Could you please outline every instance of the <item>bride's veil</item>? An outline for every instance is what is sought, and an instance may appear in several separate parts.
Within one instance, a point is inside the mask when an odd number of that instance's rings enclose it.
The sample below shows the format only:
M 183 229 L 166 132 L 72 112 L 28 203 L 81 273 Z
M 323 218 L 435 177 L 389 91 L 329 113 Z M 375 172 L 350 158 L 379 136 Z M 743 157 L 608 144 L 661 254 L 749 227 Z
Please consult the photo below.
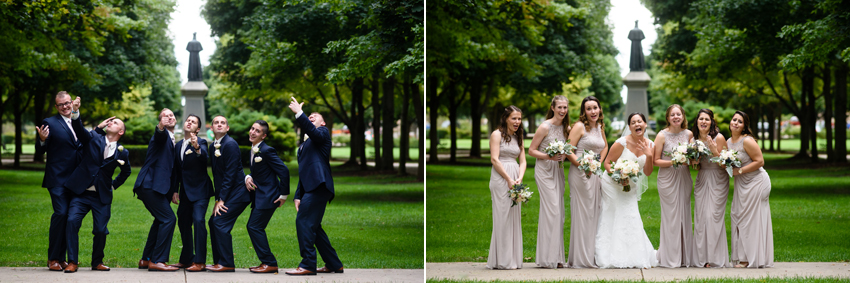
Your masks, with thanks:
M 636 191 L 637 200 L 640 200 L 643 193 L 648 190 L 648 177 L 644 174 L 639 174 L 638 181 L 636 185 L 637 190 Z M 625 138 L 631 134 L 627 121 L 623 131 L 620 138 L 625 144 Z M 648 139 L 648 131 L 644 130 L 643 138 Z M 654 146 L 653 142 L 650 139 L 650 146 Z M 625 149 L 626 145 L 622 144 Z

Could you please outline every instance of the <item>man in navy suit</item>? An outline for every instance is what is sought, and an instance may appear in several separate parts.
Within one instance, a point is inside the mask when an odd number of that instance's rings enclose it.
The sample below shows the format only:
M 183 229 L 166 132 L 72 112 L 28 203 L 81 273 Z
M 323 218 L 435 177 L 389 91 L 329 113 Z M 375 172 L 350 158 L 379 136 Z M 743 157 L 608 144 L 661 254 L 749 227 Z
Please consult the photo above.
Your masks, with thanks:
M 176 216 L 169 205 L 169 201 L 177 203 L 178 195 L 176 187 L 172 187 L 173 170 L 175 151 L 174 129 L 176 122 L 173 112 L 166 108 L 160 112 L 159 121 L 155 128 L 155 132 L 150 141 L 147 150 L 145 162 L 140 171 L 134 187 L 134 192 L 154 218 L 143 252 L 142 258 L 139 263 L 139 268 L 151 271 L 176 271 L 180 268 L 166 265 L 169 258 L 172 238 L 176 222 Z
M 47 152 L 47 159 L 42 187 L 47 188 L 50 195 L 53 211 L 50 222 L 49 231 L 48 266 L 50 271 L 61 271 L 67 266 L 66 257 L 66 233 L 65 228 L 71 195 L 63 185 L 80 162 L 82 147 L 71 126 L 71 115 L 79 115 L 69 94 L 62 90 L 55 95 L 55 108 L 59 114 L 44 119 L 41 126 L 37 127 L 38 139 L 35 146 L 38 152 L 43 151 Z
M 332 143 L 330 133 L 321 114 L 313 113 L 306 118 L 302 110 L 303 103 L 299 104 L 294 96 L 289 106 L 296 115 L 296 124 L 305 132 L 309 139 L 303 142 L 298 151 L 297 157 L 299 166 L 299 182 L 295 194 L 294 201 L 297 212 L 296 219 L 296 227 L 302 260 L 297 269 L 285 273 L 289 275 L 314 275 L 318 273 L 343 272 L 343 266 L 321 225 L 326 206 L 334 197 L 333 181 L 330 169 L 329 160 Z M 326 263 L 324 268 L 317 269 L 317 262 L 316 249 Z
M 287 167 L 278 156 L 275 149 L 263 142 L 269 133 L 269 124 L 263 120 L 258 120 L 250 127 L 249 139 L 252 143 L 250 163 L 251 174 L 246 176 L 245 181 L 246 186 L 249 191 L 253 202 L 251 213 L 247 225 L 248 233 L 255 251 L 261 263 L 259 266 L 250 268 L 251 273 L 274 273 L 278 271 L 278 265 L 269 245 L 265 230 L 276 209 L 284 204 L 289 193 L 289 172 Z
M 211 232 L 211 237 L 214 265 L 207 265 L 206 270 L 214 272 L 235 272 L 235 267 L 231 231 L 238 217 L 251 202 L 250 195 L 244 184 L 245 176 L 241 161 L 241 153 L 236 141 L 227 135 L 229 128 L 227 120 L 223 115 L 214 116 L 212 125 L 215 139 L 208 151 L 213 152 L 211 159 L 215 187 L 216 203 L 209 224 Z
M 131 173 L 128 150 L 116 142 L 123 136 L 125 129 L 123 121 L 114 117 L 108 119 L 99 124 L 95 129 L 89 132 L 84 129 L 78 114 L 72 123 L 75 133 L 83 145 L 83 157 L 81 162 L 64 185 L 74 194 L 71 201 L 66 229 L 67 235 L 67 250 L 69 263 L 64 272 L 70 273 L 76 272 L 78 268 L 79 238 L 78 234 L 85 216 L 90 210 L 92 214 L 93 226 L 92 270 L 101 271 L 110 271 L 109 267 L 103 264 L 104 252 L 106 237 L 109 233 L 107 225 L 111 215 L 112 191 L 120 187 L 126 180 Z M 114 180 L 112 177 L 117 166 L 122 170 Z
M 213 185 L 207 172 L 208 155 L 207 141 L 203 139 L 198 139 L 197 135 L 199 131 L 200 118 L 194 114 L 189 114 L 184 122 L 184 130 L 185 138 L 177 143 L 175 147 L 174 176 L 174 183 L 172 187 L 179 188 L 177 216 L 178 220 L 177 224 L 180 231 L 183 246 L 179 262 L 171 266 L 185 269 L 190 272 L 205 271 L 207 235 L 205 216 L 208 206 L 210 197 L 214 196 Z M 192 228 L 194 224 L 194 239 Z

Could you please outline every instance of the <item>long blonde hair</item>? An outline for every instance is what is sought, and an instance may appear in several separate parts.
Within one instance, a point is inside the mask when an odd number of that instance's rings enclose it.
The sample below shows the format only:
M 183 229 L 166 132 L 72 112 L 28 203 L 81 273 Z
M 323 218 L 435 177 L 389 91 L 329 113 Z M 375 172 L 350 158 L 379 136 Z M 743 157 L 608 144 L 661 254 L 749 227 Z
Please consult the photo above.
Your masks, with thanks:
M 546 116 L 547 120 L 552 118 L 556 115 L 553 109 L 556 105 L 556 101 L 563 101 L 569 104 L 569 100 L 565 96 L 561 95 L 556 95 L 552 100 Z M 569 125 L 569 109 L 562 122 L 563 130 L 563 134 L 565 139 L 569 137 L 570 126 Z

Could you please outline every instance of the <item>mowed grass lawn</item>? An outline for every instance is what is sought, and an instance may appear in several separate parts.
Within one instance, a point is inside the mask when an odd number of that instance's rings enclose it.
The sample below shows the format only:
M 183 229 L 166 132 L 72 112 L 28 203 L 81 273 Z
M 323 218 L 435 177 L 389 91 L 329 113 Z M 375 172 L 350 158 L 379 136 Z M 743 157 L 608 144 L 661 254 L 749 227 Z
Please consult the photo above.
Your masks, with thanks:
M 397 177 L 393 175 L 379 175 L 361 176 L 357 174 L 334 171 L 336 197 L 328 206 L 322 225 L 346 268 L 424 268 L 423 230 L 424 204 L 423 184 L 415 181 L 415 177 Z M 43 171 L 0 169 L 0 211 L 4 212 L 0 218 L 0 266 L 46 266 L 49 222 L 52 212 L 49 194 L 42 186 Z M 141 165 L 134 165 L 132 175 L 115 193 L 105 251 L 105 264 L 114 267 L 135 267 L 141 255 L 153 218 L 140 200 L 133 196 L 132 188 Z M 295 229 L 295 209 L 291 198 L 275 213 L 266 230 L 271 248 L 281 268 L 295 268 L 301 260 Z M 245 227 L 251 212 L 247 209 L 239 218 L 232 232 L 236 268 L 245 268 L 260 264 Z M 90 266 L 92 242 L 92 225 L 91 214 L 87 214 L 80 232 L 80 266 Z M 182 245 L 179 230 L 175 229 L 169 263 L 178 262 Z M 298 180 L 297 163 L 287 163 L 291 176 L 291 194 L 295 190 Z M 213 263 L 208 241 L 207 265 Z M 211 202 L 207 214 L 208 219 L 213 206 Z M 324 264 L 319 256 L 318 267 Z M 171 205 L 176 213 L 177 205 Z
M 790 277 L 786 278 L 782 277 L 767 277 L 765 278 L 752 279 L 732 278 L 704 279 L 695 279 L 663 281 L 656 281 L 659 282 L 689 283 L 820 283 L 845 282 L 848 280 L 841 278 L 828 278 L 806 277 Z M 537 283 L 623 283 L 629 283 L 646 282 L 644 281 L 603 280 L 583 281 L 561 280 L 553 281 L 533 281 Z M 432 283 L 465 283 L 486 282 L 473 280 L 466 281 L 458 280 L 449 280 L 445 279 L 437 280 L 430 279 L 426 281 Z M 495 281 L 485 281 L 490 283 L 511 282 L 519 282 L 517 281 L 509 281 L 497 280 Z M 518 281 L 522 282 L 526 281 Z
M 770 196 L 771 211 L 774 237 L 775 261 L 784 262 L 827 262 L 850 261 L 850 247 L 847 243 L 850 238 L 850 167 L 829 167 L 817 169 L 801 169 L 809 166 L 785 160 L 791 156 L 786 154 L 767 154 L 766 159 L 766 169 L 771 178 L 772 188 Z M 488 185 L 491 170 L 488 159 L 479 160 L 483 165 L 452 166 L 442 165 L 428 165 L 427 171 L 426 240 L 428 248 L 426 262 L 485 262 L 488 256 L 492 226 L 491 200 Z M 650 179 L 649 189 L 638 204 L 646 232 L 654 247 L 658 248 L 660 223 L 660 205 L 656 187 L 657 167 Z M 536 247 L 539 206 L 538 193 L 534 195 L 522 208 L 523 254 L 526 262 L 534 262 Z M 565 196 L 566 221 L 564 233 L 565 245 L 568 249 L 570 229 L 569 187 Z M 529 185 L 532 191 L 537 191 L 533 169 L 529 168 L 524 176 L 523 182 Z M 727 244 L 731 235 L 729 212 L 734 188 L 730 190 L 726 212 Z M 696 171 L 692 171 L 692 177 L 696 177 Z

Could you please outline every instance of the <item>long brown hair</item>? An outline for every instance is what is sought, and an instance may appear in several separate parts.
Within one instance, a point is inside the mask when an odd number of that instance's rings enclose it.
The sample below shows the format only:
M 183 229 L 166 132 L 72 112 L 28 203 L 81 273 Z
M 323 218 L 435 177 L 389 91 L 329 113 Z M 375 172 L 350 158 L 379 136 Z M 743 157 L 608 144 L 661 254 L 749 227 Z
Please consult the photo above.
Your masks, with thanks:
M 502 140 L 506 143 L 510 142 L 512 140 L 512 136 L 508 135 L 508 125 L 507 120 L 513 112 L 517 112 L 522 113 L 522 110 L 516 106 L 510 105 L 504 109 L 502 116 L 501 114 L 499 130 L 501 133 Z M 523 147 L 522 141 L 523 139 L 523 129 L 521 124 L 520 126 L 514 134 L 514 136 L 516 139 L 517 143 L 522 150 Z
M 738 110 L 733 114 L 733 118 L 735 114 L 740 115 L 741 115 L 743 120 L 743 124 L 742 128 L 741 135 L 748 135 L 754 139 L 755 140 L 757 140 L 757 138 L 753 133 L 750 128 L 750 121 L 748 116 L 745 112 Z
M 704 113 L 708 115 L 710 119 L 710 124 L 708 134 L 713 140 L 718 135 L 719 131 L 716 120 L 715 120 L 713 112 L 710 109 L 704 108 L 699 110 L 697 117 L 696 115 L 696 120 L 692 127 L 691 131 L 696 136 L 695 140 L 698 140 L 700 135 L 699 125 L 699 116 Z
M 552 100 L 546 116 L 547 120 L 552 118 L 556 115 L 553 109 L 556 105 L 556 101 L 563 101 L 569 104 L 569 100 L 565 96 L 561 95 L 556 95 Z M 562 122 L 564 139 L 565 138 L 566 140 L 569 136 L 569 128 L 570 130 L 569 121 L 569 109 Z
M 687 123 L 688 125 L 687 119 L 685 115 L 685 112 L 682 106 L 677 104 L 673 104 L 668 107 L 666 111 L 665 118 L 665 122 L 667 123 L 667 127 L 665 129 L 670 126 L 669 116 L 673 108 L 678 108 L 682 114 L 683 120 L 679 127 L 682 129 L 687 129 Z
M 590 101 L 595 102 L 600 109 L 599 116 L 597 122 L 602 128 L 601 129 L 604 133 L 604 117 L 600 101 L 596 97 L 592 96 L 588 96 L 583 99 L 580 106 L 580 110 L 579 121 L 583 123 L 586 131 L 590 131 L 590 124 L 585 112 L 585 104 Z

